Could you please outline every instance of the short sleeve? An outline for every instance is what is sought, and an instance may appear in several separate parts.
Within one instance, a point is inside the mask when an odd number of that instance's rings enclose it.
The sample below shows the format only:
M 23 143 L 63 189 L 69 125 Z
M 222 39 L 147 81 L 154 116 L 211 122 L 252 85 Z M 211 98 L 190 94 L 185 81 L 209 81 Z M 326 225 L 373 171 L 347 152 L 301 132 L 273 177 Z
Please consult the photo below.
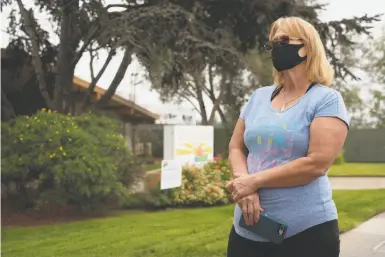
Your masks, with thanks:
M 249 113 L 251 108 L 252 108 L 253 103 L 255 94 L 256 91 L 254 91 L 247 102 L 242 108 L 241 111 L 240 116 L 239 118 L 243 120 L 245 120 Z
M 349 129 L 350 123 L 350 119 L 343 99 L 341 95 L 338 91 L 331 91 L 330 93 L 326 94 L 324 98 L 319 102 L 316 108 L 314 118 L 319 117 L 334 117 L 338 118 L 346 123 L 346 124 Z

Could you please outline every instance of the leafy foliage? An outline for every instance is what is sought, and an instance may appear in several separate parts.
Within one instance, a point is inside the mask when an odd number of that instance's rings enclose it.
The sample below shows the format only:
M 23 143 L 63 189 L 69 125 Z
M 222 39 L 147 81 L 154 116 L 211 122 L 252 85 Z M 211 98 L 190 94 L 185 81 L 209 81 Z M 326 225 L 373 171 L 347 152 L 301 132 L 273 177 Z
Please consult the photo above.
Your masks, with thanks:
M 86 51 L 90 51 L 93 60 L 100 49 L 105 49 L 109 54 L 102 68 L 95 77 L 92 70 L 92 82 L 85 101 L 87 102 L 95 85 L 118 50 L 124 50 L 124 57 L 120 66 L 106 93 L 99 102 L 101 107 L 113 95 L 131 61 L 131 55 L 136 55 L 148 72 L 155 89 L 166 94 L 183 95 L 185 88 L 193 88 L 203 116 L 202 95 L 206 93 L 203 89 L 205 80 L 201 75 L 208 65 L 217 68 L 222 76 L 230 71 L 244 70 L 246 66 L 242 57 L 252 51 L 259 50 L 266 41 L 271 23 L 278 18 L 284 16 L 300 16 L 314 24 L 319 31 L 326 46 L 327 53 L 340 77 L 354 76 L 347 66 L 341 61 L 339 53 L 345 48 L 355 45 L 350 39 L 351 34 L 367 34 L 371 23 L 379 19 L 378 15 L 371 17 L 366 16 L 323 23 L 319 21 L 317 12 L 325 7 L 312 1 L 284 0 L 272 1 L 252 0 L 248 1 L 240 0 L 179 0 L 165 1 L 159 0 L 131 1 L 122 1 L 115 4 L 105 4 L 100 1 L 58 1 L 36 0 L 35 5 L 40 10 L 26 9 L 21 0 L 17 0 L 18 7 L 10 15 L 9 33 L 13 35 L 10 45 L 21 48 L 33 56 L 33 61 L 39 84 L 40 91 L 47 103 L 51 102 L 58 111 L 67 112 L 71 105 L 71 84 L 76 64 Z M 44 55 L 56 68 L 55 87 L 53 96 L 48 94 L 44 80 L 44 62 L 40 62 Z M 35 18 L 35 12 L 44 12 L 48 14 L 54 30 L 59 38 L 58 44 L 54 44 L 48 33 L 42 29 Z M 210 89 L 207 93 L 209 98 L 215 102 L 222 102 L 223 95 L 230 95 L 227 91 L 214 97 Z M 11 1 L 3 1 L 1 6 L 11 4 Z M 220 91 L 225 91 L 222 87 L 218 86 Z
M 260 51 L 267 39 L 270 26 L 273 21 L 282 16 L 299 16 L 309 21 L 319 30 L 322 40 L 326 46 L 327 54 L 335 70 L 337 77 L 344 79 L 351 77 L 357 79 L 351 70 L 352 66 L 346 51 L 357 44 L 350 39 L 355 35 L 362 34 L 369 34 L 369 24 L 378 20 L 379 16 L 370 17 L 366 16 L 323 23 L 318 19 L 318 12 L 326 6 L 311 3 L 307 1 L 275 1 L 271 3 L 267 1 L 254 0 L 250 1 L 192 1 L 187 10 L 193 13 L 196 22 L 188 25 L 200 32 L 207 29 L 210 33 L 195 34 L 190 35 L 202 43 L 198 45 L 188 41 L 188 37 L 181 37 L 177 34 L 172 34 L 168 41 L 173 42 L 184 39 L 183 48 L 175 47 L 174 43 L 154 44 L 150 48 L 150 54 L 141 55 L 140 51 L 137 55 L 142 64 L 147 68 L 153 88 L 160 93 L 164 101 L 187 101 L 200 113 L 203 124 L 213 124 L 213 118 L 218 112 L 222 123 L 225 127 L 232 128 L 232 120 L 236 119 L 245 100 L 245 95 L 249 94 L 251 89 L 266 85 L 271 82 L 271 65 L 265 54 Z M 205 102 L 208 98 L 214 106 L 210 115 L 207 111 Z M 247 81 L 243 79 L 250 70 L 256 78 Z M 262 61 L 264 65 L 256 65 Z M 187 28 L 189 32 L 194 30 Z M 174 1 L 180 3 L 184 1 Z
M 369 104 L 369 114 L 373 120 L 372 125 L 377 128 L 385 128 L 385 64 L 385 25 L 382 30 L 382 35 L 379 37 L 370 41 L 367 48 L 365 53 L 366 61 L 363 66 L 366 71 L 368 71 L 371 76 L 373 76 L 373 81 L 379 83 L 382 87 L 378 89 L 371 90 L 372 98 Z
M 385 23 L 382 29 L 382 34 L 377 38 L 369 41 L 367 44 L 369 48 L 367 47 L 365 55 L 366 59 L 364 66 L 365 69 L 375 76 L 375 80 L 383 84 L 385 84 L 385 64 L 384 66 L 385 60 Z
M 69 204 L 78 206 L 83 210 L 98 209 L 118 206 L 128 193 L 128 188 L 133 184 L 141 173 L 128 149 L 124 138 L 118 134 L 118 124 L 107 118 L 90 114 L 74 117 L 43 110 L 34 116 L 21 116 L 12 121 L 2 123 L 2 168 L 2 185 L 6 190 L 6 197 L 10 199 L 21 199 L 21 208 L 32 207 L 38 208 L 52 202 L 61 205 Z

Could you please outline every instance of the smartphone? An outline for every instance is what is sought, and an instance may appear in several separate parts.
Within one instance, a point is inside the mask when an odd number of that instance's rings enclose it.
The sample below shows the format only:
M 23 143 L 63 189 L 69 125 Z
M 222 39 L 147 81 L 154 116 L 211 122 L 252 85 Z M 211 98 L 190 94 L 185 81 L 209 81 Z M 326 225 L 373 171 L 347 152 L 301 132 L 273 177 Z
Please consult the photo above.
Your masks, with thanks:
M 288 225 L 281 221 L 270 216 L 263 212 L 261 212 L 260 217 L 258 222 L 251 225 L 247 225 L 245 221 L 243 214 L 238 224 L 243 228 L 264 238 L 265 238 L 272 242 L 277 244 L 281 244 L 284 239 L 286 233 L 288 228 Z

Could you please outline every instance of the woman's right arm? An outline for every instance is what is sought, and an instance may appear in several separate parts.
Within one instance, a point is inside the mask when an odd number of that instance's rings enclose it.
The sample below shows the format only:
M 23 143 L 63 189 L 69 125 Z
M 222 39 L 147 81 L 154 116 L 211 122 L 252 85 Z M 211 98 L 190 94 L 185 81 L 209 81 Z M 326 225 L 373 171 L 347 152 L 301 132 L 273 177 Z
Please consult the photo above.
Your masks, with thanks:
M 248 174 L 246 158 L 244 151 L 244 141 L 243 136 L 245 129 L 245 120 L 239 119 L 236 124 L 234 131 L 229 144 L 229 159 L 230 165 L 232 169 L 233 179 L 237 178 L 243 175 L 247 175 Z M 259 194 L 256 192 L 252 194 L 242 198 L 237 202 L 242 211 L 246 224 L 251 225 L 258 222 L 259 218 L 260 211 L 264 211 L 263 210 L 260 205 L 259 198 Z
M 243 136 L 245 129 L 245 121 L 241 119 L 238 119 L 232 136 L 229 145 L 229 162 L 232 170 L 233 178 L 237 178 L 243 175 L 248 175 L 246 157 L 244 151 L 244 141 Z

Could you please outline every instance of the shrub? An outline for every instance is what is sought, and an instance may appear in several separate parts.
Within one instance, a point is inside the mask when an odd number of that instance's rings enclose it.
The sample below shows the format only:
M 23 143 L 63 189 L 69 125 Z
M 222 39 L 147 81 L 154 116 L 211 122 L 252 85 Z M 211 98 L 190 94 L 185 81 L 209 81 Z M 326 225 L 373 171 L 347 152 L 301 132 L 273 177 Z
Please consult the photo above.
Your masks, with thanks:
M 21 200 L 22 207 L 40 207 L 51 202 L 59 203 L 61 205 L 74 204 L 83 210 L 102 209 L 108 207 L 114 207 L 122 203 L 128 193 L 127 187 L 131 186 L 139 175 L 140 171 L 128 149 L 124 138 L 118 134 L 118 124 L 112 120 L 105 117 L 88 114 L 74 117 L 43 110 L 32 117 L 21 116 L 9 122 L 2 123 L 2 183 L 9 197 L 15 197 Z
M 334 161 L 334 165 L 341 165 L 345 163 L 344 157 L 342 152 L 340 153 L 339 153 L 337 157 Z
M 231 171 L 227 161 L 218 159 L 201 167 L 194 165 L 188 166 L 184 166 L 182 170 L 182 183 L 181 187 L 165 190 L 160 190 L 160 173 L 151 173 L 147 181 L 148 188 L 147 192 L 138 193 L 130 196 L 126 203 L 126 208 L 144 208 L 149 209 L 176 206 L 201 206 L 225 204 L 229 202 L 230 198 L 225 186 L 227 182 L 231 179 Z

